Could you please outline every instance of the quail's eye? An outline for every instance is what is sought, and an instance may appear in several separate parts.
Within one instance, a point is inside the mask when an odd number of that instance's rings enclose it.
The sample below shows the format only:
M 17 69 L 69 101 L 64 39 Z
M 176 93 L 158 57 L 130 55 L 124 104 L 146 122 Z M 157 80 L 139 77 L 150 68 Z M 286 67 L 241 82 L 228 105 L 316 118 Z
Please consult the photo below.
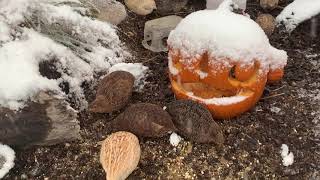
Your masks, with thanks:
M 230 69 L 229 76 L 229 77 L 234 78 L 236 78 L 235 72 L 236 68 L 235 70 L 236 66 L 234 66 Z

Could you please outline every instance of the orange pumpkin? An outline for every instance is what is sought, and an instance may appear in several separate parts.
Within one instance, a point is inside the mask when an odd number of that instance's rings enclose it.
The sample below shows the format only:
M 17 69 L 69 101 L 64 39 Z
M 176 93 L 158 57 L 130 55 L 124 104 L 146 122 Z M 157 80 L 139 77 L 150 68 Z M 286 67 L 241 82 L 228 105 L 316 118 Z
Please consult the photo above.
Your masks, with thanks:
M 228 59 L 218 61 L 209 57 L 206 53 L 192 60 L 192 63 L 183 63 L 186 61 L 181 61 L 182 57 L 179 52 L 169 49 L 169 58 L 170 78 L 173 91 L 177 99 L 191 99 L 203 104 L 206 105 L 214 117 L 220 119 L 225 119 L 237 116 L 253 107 L 260 98 L 263 92 L 266 83 L 269 78 L 273 82 L 280 80 L 283 75 L 283 69 L 276 69 L 278 70 L 268 72 L 260 67 L 259 61 L 255 61 L 248 65 L 243 65 Z M 228 66 L 221 62 L 229 62 Z
M 207 106 L 215 118 L 225 119 L 237 116 L 253 107 L 260 98 L 267 82 L 275 82 L 281 79 L 284 73 L 283 69 L 287 61 L 287 55 L 285 51 L 279 50 L 271 46 L 267 37 L 259 25 L 250 18 L 231 12 L 229 6 L 232 1 L 224 1 L 217 10 L 205 10 L 192 13 L 182 20 L 174 30 L 170 34 L 168 38 L 169 54 L 169 66 L 172 89 L 178 99 L 189 99 L 197 101 Z

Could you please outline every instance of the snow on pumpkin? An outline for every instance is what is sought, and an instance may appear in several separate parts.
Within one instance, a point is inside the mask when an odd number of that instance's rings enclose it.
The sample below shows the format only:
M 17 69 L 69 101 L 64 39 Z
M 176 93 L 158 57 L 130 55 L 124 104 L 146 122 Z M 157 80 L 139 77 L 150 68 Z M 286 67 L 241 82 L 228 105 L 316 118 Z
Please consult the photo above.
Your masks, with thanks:
M 192 99 L 206 105 L 211 111 L 214 117 L 219 118 L 228 118 L 236 116 L 248 110 L 258 101 L 262 94 L 267 80 L 271 82 L 277 81 L 281 79 L 283 75 L 283 69 L 287 61 L 287 55 L 285 51 L 277 49 L 270 45 L 269 41 L 263 30 L 252 20 L 247 17 L 231 12 L 230 7 L 233 1 L 227 0 L 222 3 L 217 10 L 204 10 L 195 12 L 189 15 L 184 19 L 180 23 L 170 34 L 168 39 L 169 53 L 169 65 L 170 77 L 173 91 L 178 99 Z

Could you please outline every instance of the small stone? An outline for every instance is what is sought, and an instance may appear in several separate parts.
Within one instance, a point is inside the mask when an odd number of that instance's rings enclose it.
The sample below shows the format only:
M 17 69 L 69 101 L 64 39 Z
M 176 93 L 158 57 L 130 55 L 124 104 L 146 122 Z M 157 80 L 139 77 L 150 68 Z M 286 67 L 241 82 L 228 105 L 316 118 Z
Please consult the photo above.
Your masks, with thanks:
M 96 7 L 101 12 L 97 15 L 97 19 L 108 22 L 112 24 L 117 25 L 123 21 L 127 16 L 127 14 L 125 6 L 121 3 L 115 0 L 90 0 L 92 4 L 94 4 Z
M 209 111 L 202 105 L 190 100 L 178 100 L 167 105 L 167 110 L 172 117 L 175 127 L 179 130 L 179 134 L 183 135 L 183 136 L 192 141 L 200 143 L 211 143 L 222 144 L 224 141 L 224 136 L 221 128 L 213 119 Z
M 261 14 L 257 17 L 256 21 L 268 36 L 269 36 L 274 32 L 276 25 L 276 23 L 275 19 L 272 15 L 268 14 Z
M 279 0 L 260 0 L 260 5 L 263 9 L 267 10 L 271 10 L 275 9 L 278 5 L 279 4 Z
M 157 8 L 157 12 L 162 15 L 166 15 L 166 14 L 179 12 L 181 10 L 187 5 L 188 1 L 189 0 L 155 0 Z
M 168 132 L 176 130 L 170 116 L 167 112 L 163 110 L 161 106 L 156 105 L 148 103 L 139 103 L 130 106 L 121 114 L 114 120 L 110 123 L 113 130 L 118 131 L 127 131 L 132 133 L 138 136 L 145 137 L 161 137 L 167 134 Z
M 96 98 L 89 106 L 89 111 L 99 113 L 111 113 L 111 112 L 119 110 L 128 104 L 129 100 L 131 97 L 133 89 L 134 82 L 135 80 L 134 76 L 130 73 L 125 71 L 114 71 L 101 80 L 101 81 L 98 87 Z
M 154 0 L 126 0 L 124 1 L 126 5 L 130 10 L 139 15 L 147 15 L 151 13 L 152 13 L 153 10 L 156 9 L 156 4 Z

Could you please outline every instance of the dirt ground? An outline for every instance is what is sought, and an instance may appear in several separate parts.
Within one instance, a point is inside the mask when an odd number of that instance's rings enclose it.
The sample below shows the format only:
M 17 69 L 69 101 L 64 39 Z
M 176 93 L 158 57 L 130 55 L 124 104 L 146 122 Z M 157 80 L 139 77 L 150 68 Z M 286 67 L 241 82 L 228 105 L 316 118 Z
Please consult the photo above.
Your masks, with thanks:
M 309 22 L 305 22 L 290 35 L 278 29 L 270 38 L 271 43 L 275 46 L 288 52 L 289 58 L 284 79 L 281 83 L 266 87 L 263 97 L 252 110 L 236 118 L 230 120 L 218 121 L 224 130 L 226 141 L 223 147 L 208 144 L 204 145 L 192 143 L 184 140 L 175 149 L 169 144 L 169 136 L 158 139 L 140 139 L 142 150 L 142 156 L 138 167 L 128 179 L 296 179 L 301 180 L 308 179 L 313 180 L 320 179 L 320 69 L 320 35 L 312 39 L 309 35 Z M 101 115 L 81 112 L 79 117 L 81 128 L 82 140 L 48 147 L 35 147 L 30 149 L 17 151 L 16 165 L 6 179 L 105 179 L 105 174 L 99 162 L 99 141 L 103 140 L 111 131 L 108 123 L 121 112 Z M 129 13 L 128 19 L 119 26 L 119 35 L 134 56 L 133 62 L 142 62 L 151 69 L 147 79 L 148 83 L 140 93 L 134 93 L 130 103 L 147 102 L 163 105 L 174 100 L 167 74 L 167 53 L 153 53 L 143 48 L 141 44 L 143 37 L 143 28 L 146 21 L 160 16 L 155 12 L 145 17 Z M 294 164 L 287 167 L 283 166 L 280 152 L 282 144 L 287 144 L 294 155 Z M 204 1 L 190 0 L 188 6 L 178 15 L 184 16 L 191 12 L 204 7 Z M 248 12 L 253 19 L 260 13 L 264 12 L 254 0 L 248 2 Z M 270 13 L 277 15 L 281 9 L 276 9 Z M 94 92 L 88 94 L 89 101 L 93 99 Z M 285 6 L 283 0 L 281 6 Z

